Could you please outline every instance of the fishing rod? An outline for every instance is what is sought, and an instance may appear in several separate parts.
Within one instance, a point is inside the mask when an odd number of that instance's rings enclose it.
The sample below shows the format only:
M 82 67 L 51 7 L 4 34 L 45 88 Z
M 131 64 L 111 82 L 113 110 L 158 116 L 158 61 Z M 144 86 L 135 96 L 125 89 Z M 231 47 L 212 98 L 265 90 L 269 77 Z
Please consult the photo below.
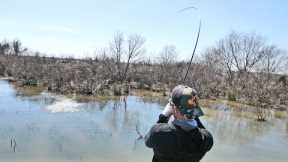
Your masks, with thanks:
M 196 40 L 192 54 L 190 61 L 188 65 L 186 73 L 182 81 L 184 83 L 186 79 L 192 63 L 195 53 L 195 51 L 196 51 L 199 39 L 201 30 L 201 22 L 200 20 L 199 24 L 197 36 Z

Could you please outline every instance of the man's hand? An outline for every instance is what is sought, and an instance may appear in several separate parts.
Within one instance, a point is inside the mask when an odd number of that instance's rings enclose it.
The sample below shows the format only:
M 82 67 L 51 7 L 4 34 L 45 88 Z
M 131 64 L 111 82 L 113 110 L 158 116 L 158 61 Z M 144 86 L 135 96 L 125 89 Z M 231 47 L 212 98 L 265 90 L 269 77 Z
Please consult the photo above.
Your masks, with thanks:
M 173 113 L 173 105 L 169 103 L 165 106 L 165 107 L 161 114 L 159 116 L 157 123 L 166 123 L 168 122 L 170 117 Z
M 173 113 L 173 107 L 169 102 L 165 107 L 161 114 L 162 114 L 167 117 L 169 118 Z

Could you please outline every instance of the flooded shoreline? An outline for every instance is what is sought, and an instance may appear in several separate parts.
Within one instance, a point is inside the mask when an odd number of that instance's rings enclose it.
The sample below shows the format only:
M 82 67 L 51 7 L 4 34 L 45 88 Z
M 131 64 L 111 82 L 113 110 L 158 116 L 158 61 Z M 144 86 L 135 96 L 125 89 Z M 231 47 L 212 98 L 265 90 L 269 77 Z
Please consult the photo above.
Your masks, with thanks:
M 32 161 L 54 161 L 58 162 L 71 161 L 83 162 L 102 161 L 109 162 L 116 161 L 137 161 L 142 162 L 147 161 L 151 161 L 153 151 L 145 147 L 142 140 L 137 140 L 138 136 L 136 129 L 138 125 L 140 133 L 145 134 L 156 121 L 159 114 L 163 108 L 163 103 L 160 103 L 156 100 L 151 100 L 140 97 L 128 96 L 125 103 L 123 100 L 109 100 L 101 101 L 80 102 L 61 96 L 50 94 L 45 92 L 35 96 L 19 96 L 14 88 L 5 81 L 0 80 L 0 160 L 9 162 Z M 215 109 L 203 108 L 206 116 L 201 119 L 206 126 L 212 133 L 215 139 L 215 146 L 202 161 L 211 162 L 239 161 L 254 162 L 287 161 L 288 127 L 288 122 L 287 118 L 272 118 L 265 122 L 258 122 L 252 118 L 248 118 L 244 115 L 239 115 L 239 113 L 246 113 L 223 108 Z

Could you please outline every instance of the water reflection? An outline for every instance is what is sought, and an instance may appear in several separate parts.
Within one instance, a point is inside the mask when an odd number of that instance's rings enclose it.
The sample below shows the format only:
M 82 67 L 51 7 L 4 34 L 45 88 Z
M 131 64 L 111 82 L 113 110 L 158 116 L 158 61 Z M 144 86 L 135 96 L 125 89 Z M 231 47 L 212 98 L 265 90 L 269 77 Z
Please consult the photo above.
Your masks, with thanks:
M 0 161 L 35 161 L 41 159 L 41 161 L 65 161 L 70 160 L 87 162 L 92 161 L 140 161 L 151 161 L 152 152 L 144 146 L 141 136 L 147 132 L 151 125 L 155 123 L 160 112 L 167 101 L 166 99 L 144 98 L 129 96 L 122 97 L 117 100 L 109 100 L 85 102 L 79 103 L 61 96 L 54 95 L 47 93 L 42 93 L 37 96 L 17 96 L 15 90 L 6 82 L 0 80 Z M 258 122 L 251 118 L 247 118 L 247 111 L 237 109 L 235 110 L 219 105 L 212 108 L 204 108 L 204 111 L 207 115 L 202 119 L 207 128 L 212 132 L 215 138 L 215 146 L 211 152 L 209 152 L 203 161 L 211 162 L 224 161 L 246 161 L 255 162 L 276 161 L 286 161 L 288 138 L 288 123 L 287 119 L 272 119 L 267 122 Z M 50 111 L 53 110 L 70 110 L 74 108 L 78 111 Z M 14 153 L 14 140 L 15 138 L 16 148 Z
M 239 144 L 248 143 L 265 134 L 271 131 L 271 127 L 272 129 L 274 125 L 274 123 L 270 122 L 259 122 L 255 121 L 257 120 L 238 117 L 237 115 L 233 115 L 237 112 L 229 111 L 221 111 L 217 110 L 217 111 L 218 112 L 214 113 L 214 116 L 206 119 L 207 121 L 208 129 L 210 129 L 217 138 L 217 140 L 221 141 L 222 143 L 233 144 Z M 214 110 L 205 109 L 205 111 L 212 111 Z

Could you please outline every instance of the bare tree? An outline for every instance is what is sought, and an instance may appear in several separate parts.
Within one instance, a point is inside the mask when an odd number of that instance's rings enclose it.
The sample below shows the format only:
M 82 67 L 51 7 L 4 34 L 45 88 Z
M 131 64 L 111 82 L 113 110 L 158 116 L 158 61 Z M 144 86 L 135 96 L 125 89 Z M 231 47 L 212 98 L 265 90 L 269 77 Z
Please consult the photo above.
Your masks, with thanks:
M 257 64 L 263 60 L 266 54 L 265 53 L 269 47 L 265 43 L 262 37 L 258 35 L 251 33 L 240 33 L 232 32 L 225 38 L 219 41 L 218 45 L 215 49 L 215 53 L 221 57 L 223 61 L 221 62 L 225 65 L 228 76 L 228 81 L 230 86 L 232 86 L 235 76 L 233 75 L 237 74 L 237 82 L 242 85 L 242 88 L 245 88 L 245 80 L 249 80 L 249 74 L 254 71 Z
M 268 46 L 263 50 L 264 56 L 264 57 L 258 65 L 256 66 L 259 68 L 255 70 L 260 71 L 266 74 L 268 78 L 266 79 L 271 79 L 273 73 L 277 73 L 281 72 L 282 69 L 285 65 L 285 59 L 283 51 L 278 48 L 275 46 Z
M 10 44 L 5 41 L 2 41 L 0 44 L 0 55 L 7 55 L 10 48 Z
M 18 40 L 14 40 L 12 43 L 11 48 L 12 46 L 12 52 L 11 50 L 12 54 L 12 55 L 16 55 L 17 56 L 22 54 L 28 50 L 27 48 L 23 48 L 22 45 L 22 43 Z
M 225 47 L 223 40 L 219 42 L 218 47 L 213 49 L 213 50 L 216 55 L 215 57 L 220 57 L 222 61 L 221 62 L 224 67 L 225 67 L 227 75 L 227 80 L 230 86 L 232 86 L 234 78 L 233 61 L 233 59 L 230 52 L 229 53 Z
M 229 69 L 229 71 L 232 70 L 236 70 L 238 71 L 240 75 L 244 73 L 251 72 L 257 63 L 265 56 L 265 52 L 266 46 L 262 37 L 254 34 L 248 33 L 239 33 L 233 32 L 230 34 L 225 38 L 220 41 L 218 46 L 219 54 L 223 56 L 223 60 Z
M 285 72 L 288 76 L 288 57 L 285 58 L 285 62 L 284 69 L 285 67 L 284 74 Z M 287 54 L 287 53 L 286 52 L 286 54 Z
M 279 84 L 279 80 L 277 76 L 279 75 L 281 65 L 283 65 L 283 55 L 282 51 L 275 46 L 266 46 L 262 50 L 264 56 L 255 67 L 255 72 L 251 73 L 251 81 L 245 82 L 248 86 L 247 91 L 246 89 L 246 94 L 249 94 L 250 98 L 254 99 L 255 104 L 256 108 L 256 115 L 258 121 L 265 121 L 270 114 L 270 110 L 274 105 L 281 104 L 281 100 L 283 100 L 282 96 L 286 96 L 287 92 L 283 91 L 283 85 Z
M 99 58 L 98 58 L 101 63 L 102 65 L 103 63 L 103 67 L 102 72 L 104 76 L 105 79 L 110 78 L 110 80 L 113 76 L 113 74 L 115 70 L 115 66 L 113 66 L 114 62 L 114 60 L 108 56 L 107 51 L 106 49 L 102 49 L 101 51 L 100 49 L 98 56 L 99 54 Z
M 177 58 L 176 47 L 173 45 L 168 45 L 164 47 L 163 47 L 162 51 L 160 53 L 160 62 L 165 65 L 167 65 L 175 63 Z
M 130 64 L 132 60 L 138 57 L 142 54 L 143 54 L 144 50 L 143 48 L 145 41 L 143 37 L 139 35 L 135 34 L 136 35 L 130 35 L 127 41 L 128 45 L 127 56 L 126 66 L 121 80 L 122 82 L 126 80 L 127 74 L 129 67 Z
M 266 47 L 264 43 L 264 41 L 262 37 L 254 34 L 241 34 L 233 32 L 226 38 L 226 42 L 224 42 L 224 47 L 225 45 L 228 52 L 229 52 L 233 59 L 233 63 L 234 65 L 240 73 L 243 72 L 249 72 L 265 55 L 264 51 Z
M 177 57 L 176 48 L 176 47 L 172 45 L 168 45 L 164 47 L 160 53 L 159 61 L 160 67 L 160 71 L 159 76 L 160 81 L 162 81 L 166 82 L 170 80 L 170 78 L 173 74 L 173 68 L 175 65 Z
M 198 87 L 202 91 L 202 95 L 209 97 L 214 96 L 214 97 L 219 96 L 221 91 L 225 90 L 224 87 L 228 87 L 225 85 L 225 81 L 223 81 L 226 75 L 224 66 L 222 63 L 221 57 L 216 53 L 215 48 L 208 48 L 202 55 L 202 59 L 199 63 L 193 70 L 193 80 L 197 81 L 199 82 Z
M 110 43 L 110 49 L 112 54 L 115 59 L 116 63 L 116 65 L 117 69 L 116 67 L 117 72 L 116 79 L 119 80 L 122 74 L 121 75 L 122 71 L 121 62 L 123 56 L 124 50 L 124 37 L 123 33 L 119 32 L 117 32 L 114 36 L 113 42 L 112 40 Z

